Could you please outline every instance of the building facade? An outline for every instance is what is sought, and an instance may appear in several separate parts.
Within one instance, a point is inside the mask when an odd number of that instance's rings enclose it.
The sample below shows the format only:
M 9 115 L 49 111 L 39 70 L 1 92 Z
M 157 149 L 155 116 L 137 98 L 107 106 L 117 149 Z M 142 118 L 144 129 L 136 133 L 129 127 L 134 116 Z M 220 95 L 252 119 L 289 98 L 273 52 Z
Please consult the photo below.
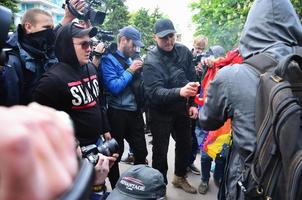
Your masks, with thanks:
M 39 8 L 48 12 L 53 16 L 54 24 L 56 25 L 60 22 L 64 15 L 64 9 L 62 8 L 62 4 L 66 1 L 62 0 L 20 0 L 19 8 L 20 12 L 15 15 L 15 23 L 16 25 L 20 23 L 22 17 L 25 11 L 31 8 Z

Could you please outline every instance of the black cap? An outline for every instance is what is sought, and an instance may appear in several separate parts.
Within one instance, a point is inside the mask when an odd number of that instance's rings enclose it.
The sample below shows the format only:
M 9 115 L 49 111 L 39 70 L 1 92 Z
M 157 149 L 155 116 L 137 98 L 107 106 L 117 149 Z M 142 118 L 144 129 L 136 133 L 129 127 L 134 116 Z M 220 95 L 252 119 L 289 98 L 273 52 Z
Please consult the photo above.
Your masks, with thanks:
M 145 200 L 143 199 L 154 200 L 159 199 L 164 197 L 166 193 L 166 185 L 164 181 L 163 175 L 157 170 L 145 165 L 135 165 L 122 174 L 118 181 L 114 190 L 110 194 L 106 200 L 119 200 L 123 199 L 132 200 Z
M 160 38 L 162 38 L 166 36 L 171 33 L 176 33 L 176 31 L 173 24 L 171 20 L 167 19 L 159 19 L 155 24 L 153 29 L 154 33 L 155 34 Z
M 79 38 L 84 36 L 85 35 L 89 35 L 90 38 L 94 37 L 97 33 L 98 31 L 96 27 L 90 27 L 86 29 L 84 27 L 77 23 L 74 23 L 73 22 L 71 31 L 72 37 Z

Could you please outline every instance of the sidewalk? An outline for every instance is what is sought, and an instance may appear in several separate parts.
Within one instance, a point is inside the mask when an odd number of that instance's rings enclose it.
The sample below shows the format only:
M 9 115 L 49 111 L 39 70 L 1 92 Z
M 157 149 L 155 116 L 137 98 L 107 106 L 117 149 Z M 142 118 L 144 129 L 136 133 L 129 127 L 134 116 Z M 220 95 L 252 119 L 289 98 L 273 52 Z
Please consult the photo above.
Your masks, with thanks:
M 216 186 L 214 184 L 211 177 L 210 181 L 208 193 L 206 195 L 202 195 L 198 193 L 196 194 L 191 194 L 187 193 L 182 190 L 176 188 L 171 184 L 173 176 L 174 168 L 174 152 L 175 144 L 174 140 L 170 137 L 170 142 L 168 156 L 168 163 L 169 167 L 168 174 L 168 179 L 169 183 L 167 186 L 167 194 L 168 200 L 216 200 L 217 198 L 217 194 L 218 190 Z M 198 188 L 198 186 L 200 182 L 200 175 L 196 175 L 191 173 L 188 173 L 188 179 L 191 184 L 195 187 Z M 148 151 L 148 155 L 147 159 L 149 160 L 149 164 L 151 167 L 152 155 L 152 145 L 148 144 L 152 137 L 146 136 L 146 139 Z M 120 167 L 121 173 L 127 169 L 133 165 L 123 164 L 125 163 L 120 163 Z M 198 154 L 196 160 L 195 159 L 195 164 L 200 170 L 200 155 Z M 124 155 L 125 157 L 127 152 L 128 154 L 128 146 L 129 145 L 125 144 L 125 150 Z M 109 187 L 108 188 L 110 191 Z

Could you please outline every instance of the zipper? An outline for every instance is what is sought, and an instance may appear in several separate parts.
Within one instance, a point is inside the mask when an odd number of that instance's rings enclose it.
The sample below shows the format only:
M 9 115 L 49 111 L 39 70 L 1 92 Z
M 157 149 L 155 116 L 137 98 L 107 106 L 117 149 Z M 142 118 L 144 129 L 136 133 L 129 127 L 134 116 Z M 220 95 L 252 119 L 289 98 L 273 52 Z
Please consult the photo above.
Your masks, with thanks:
M 299 189 L 300 189 L 298 183 L 301 182 L 302 176 L 302 150 L 301 150 L 297 152 L 289 168 L 289 179 L 287 187 L 288 194 L 289 196 L 288 200 L 297 200 L 296 197 L 297 194 Z

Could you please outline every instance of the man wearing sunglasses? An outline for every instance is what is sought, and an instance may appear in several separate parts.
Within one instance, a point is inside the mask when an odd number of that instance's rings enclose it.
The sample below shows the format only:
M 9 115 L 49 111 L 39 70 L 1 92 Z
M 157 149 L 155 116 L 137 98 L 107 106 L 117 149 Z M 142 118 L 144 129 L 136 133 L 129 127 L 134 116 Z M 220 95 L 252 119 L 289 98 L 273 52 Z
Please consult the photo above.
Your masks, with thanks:
M 33 99 L 39 103 L 56 109 L 68 113 L 73 122 L 76 137 L 81 147 L 99 143 L 100 134 L 104 134 L 105 139 L 110 139 L 110 133 L 108 132 L 108 124 L 104 114 L 101 110 L 100 103 L 102 100 L 102 95 L 99 91 L 98 73 L 95 66 L 90 62 L 89 58 L 92 48 L 91 38 L 97 34 L 97 30 L 94 26 L 86 29 L 79 24 L 75 23 L 71 23 L 59 28 L 56 39 L 55 50 L 56 57 L 58 58 L 59 62 L 51 67 L 47 72 L 45 72 L 38 83 L 33 95 Z M 115 161 L 115 157 L 108 157 L 111 161 Z M 96 182 L 100 189 L 102 184 L 101 182 Z
M 146 95 L 149 103 L 150 123 L 151 132 L 153 137 L 153 153 L 152 164 L 153 168 L 158 169 L 163 175 L 167 184 L 167 173 L 168 167 L 167 160 L 167 156 L 170 134 L 171 132 L 176 142 L 175 157 L 175 175 L 172 183 L 175 187 L 180 188 L 189 193 L 195 193 L 198 191 L 188 183 L 186 177 L 186 169 L 188 165 L 191 149 L 192 142 L 190 128 L 190 118 L 196 118 L 198 113 L 197 108 L 192 106 L 193 102 L 192 97 L 196 95 L 199 85 L 195 77 L 194 67 L 192 64 L 192 54 L 188 48 L 178 43 L 175 43 L 175 29 L 171 20 L 167 19 L 160 19 L 155 23 L 154 30 L 154 36 L 157 46 L 149 51 L 145 60 L 143 70 Z
M 108 118 L 111 125 L 111 136 L 116 139 L 119 145 L 119 155 L 122 156 L 124 149 L 124 139 L 126 139 L 131 147 L 135 158 L 134 164 L 145 164 L 145 159 L 147 155 L 147 151 L 144 133 L 144 124 L 143 119 L 132 85 L 135 77 L 138 76 L 143 63 L 140 59 L 132 60 L 131 58 L 138 49 L 144 46 L 141 40 L 141 35 L 135 28 L 128 26 L 121 29 L 117 37 L 118 47 L 116 51 L 107 55 L 102 57 L 100 69 L 103 79 L 105 88 L 109 91 L 108 102 Z M 109 172 L 109 179 L 113 188 L 114 188 L 119 178 L 119 172 L 118 163 L 116 162 Z

